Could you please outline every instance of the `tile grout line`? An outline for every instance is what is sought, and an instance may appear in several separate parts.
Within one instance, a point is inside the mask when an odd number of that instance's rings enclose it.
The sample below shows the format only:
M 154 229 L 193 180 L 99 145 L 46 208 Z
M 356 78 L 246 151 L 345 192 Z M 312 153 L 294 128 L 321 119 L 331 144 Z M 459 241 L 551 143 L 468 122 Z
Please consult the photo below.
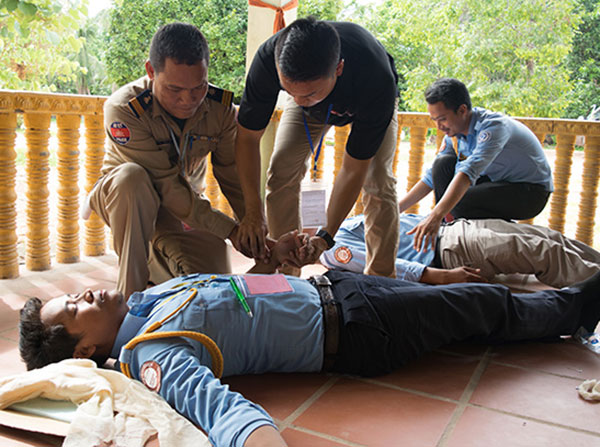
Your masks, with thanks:
M 479 383 L 481 378 L 491 361 L 491 354 L 492 348 L 488 347 L 482 357 L 458 402 L 457 408 L 453 412 L 449 421 L 437 444 L 437 447 L 444 447 L 447 443 L 465 410 L 468 406 L 469 401 Z
M 291 424 L 288 428 L 292 429 L 308 434 L 330 441 L 335 442 L 344 446 L 351 447 L 368 447 L 368 446 L 350 441 L 330 435 L 319 432 L 313 430 Z
M 556 373 L 542 369 L 517 365 L 493 360 L 489 363 L 500 366 L 538 373 L 542 374 L 546 374 L 552 376 L 565 379 L 582 381 L 586 380 L 585 378 L 577 377 L 565 374 Z M 582 372 L 581 370 L 576 372 Z
M 467 403 L 467 407 L 480 409 L 495 413 L 527 420 L 527 421 L 534 422 L 545 425 L 559 428 L 567 430 L 581 433 L 594 436 L 600 438 L 600 432 L 595 432 L 587 429 L 583 429 L 558 423 L 546 420 L 541 419 L 534 417 L 508 411 L 485 406 L 478 404 Z
M 312 404 L 326 392 L 339 380 L 339 376 L 332 376 L 322 385 L 295 410 L 287 417 L 280 422 L 280 427 L 282 430 L 290 426 L 292 422 L 296 419 L 309 408 Z
M 435 400 L 456 404 L 460 402 L 455 399 L 437 395 L 430 393 L 409 388 L 402 387 L 397 385 L 384 382 L 380 381 L 376 379 L 361 377 L 352 377 L 354 380 L 382 387 L 404 392 L 415 395 L 428 398 Z
M 335 375 L 331 377 L 309 397 L 294 411 L 289 416 L 282 420 L 277 420 L 277 425 L 280 431 L 289 428 L 345 445 L 349 447 L 365 447 L 360 444 L 355 443 L 330 435 L 295 425 L 292 422 L 300 416 L 315 402 L 325 393 L 335 385 L 339 380 L 340 376 Z

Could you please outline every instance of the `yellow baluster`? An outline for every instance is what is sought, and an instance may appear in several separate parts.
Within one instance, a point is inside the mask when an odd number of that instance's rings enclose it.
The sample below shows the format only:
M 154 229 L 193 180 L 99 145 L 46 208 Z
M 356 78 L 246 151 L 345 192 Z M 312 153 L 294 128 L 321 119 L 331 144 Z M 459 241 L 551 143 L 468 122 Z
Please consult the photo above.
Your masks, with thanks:
M 79 189 L 78 182 L 79 160 L 79 143 L 81 120 L 80 115 L 58 115 L 56 120 L 58 129 L 58 176 L 59 180 L 58 193 L 58 216 L 56 258 L 58 263 L 74 263 L 79 261 L 80 252 L 79 247 Z
M 50 113 L 24 113 L 24 120 L 26 128 L 25 134 L 27 142 L 26 171 L 28 187 L 27 192 L 27 237 L 26 266 L 29 270 L 38 271 L 50 269 L 49 221 L 48 216 L 49 211 L 48 196 L 49 153 L 48 149 L 50 118 Z
M 15 189 L 16 173 L 15 130 L 17 121 L 15 113 L 0 113 L 0 278 L 5 279 L 19 277 L 17 246 L 16 217 L 16 194 Z
M 593 245 L 594 241 L 594 234 L 595 216 L 597 203 L 598 187 L 600 171 L 600 136 L 586 136 L 585 141 L 584 164 L 583 170 L 582 187 L 578 223 L 576 234 L 577 239 L 589 245 Z
M 423 165 L 427 127 L 410 127 L 410 141 L 409 166 L 409 170 L 407 182 L 407 192 L 421 179 L 421 174 Z M 418 214 L 419 208 L 419 204 L 416 204 L 404 212 Z
M 104 144 L 105 140 L 105 134 L 102 115 L 84 115 L 86 145 L 85 156 L 85 171 L 86 179 L 84 187 L 87 195 L 92 189 L 100 175 L 102 165 L 105 152 Z M 84 254 L 87 256 L 99 256 L 105 254 L 105 224 L 95 212 L 92 212 L 89 218 L 85 221 L 84 246 Z
M 351 128 L 351 124 L 341 127 L 335 127 L 334 144 L 334 181 L 338 174 L 342 164 L 343 156 L 344 155 L 347 142 Z
M 549 223 L 550 228 L 560 232 L 564 232 L 565 217 L 568 194 L 569 190 L 568 186 L 571 172 L 572 157 L 574 149 L 575 135 L 563 134 L 557 134 L 556 158 L 554 170 L 554 191 L 552 195 Z

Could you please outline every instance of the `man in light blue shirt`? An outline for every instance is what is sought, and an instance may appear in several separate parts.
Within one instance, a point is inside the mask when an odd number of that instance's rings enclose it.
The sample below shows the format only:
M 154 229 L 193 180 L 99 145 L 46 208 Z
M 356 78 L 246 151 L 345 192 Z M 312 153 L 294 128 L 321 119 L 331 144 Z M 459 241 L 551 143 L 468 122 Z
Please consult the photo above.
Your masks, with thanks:
M 403 213 L 400 217 L 400 239 L 396 260 L 396 277 L 403 280 L 437 284 L 490 281 L 498 274 L 522 273 L 533 274 L 542 282 L 553 287 L 560 288 L 585 279 L 600 270 L 600 252 L 579 241 L 565 237 L 560 233 L 545 227 L 508 222 L 500 219 L 484 219 L 474 220 L 458 219 L 449 224 L 443 224 L 440 228 L 435 250 L 421 251 L 414 250 L 412 238 L 405 234 L 422 220 L 423 216 Z M 321 255 L 321 263 L 329 268 L 360 273 L 364 267 L 365 253 L 364 226 L 364 216 L 359 215 L 345 220 L 335 236 L 335 246 Z
M 454 218 L 462 217 L 471 219 L 498 218 L 507 220 L 532 218 L 542 211 L 553 189 L 551 170 L 538 139 L 525 125 L 507 116 L 480 108 L 472 108 L 469 93 L 465 85 L 456 79 L 442 78 L 428 88 L 425 94 L 429 114 L 439 130 L 446 134 L 439 152 L 432 167 L 418 183 L 399 202 L 401 212 L 418 202 L 433 190 L 435 194 L 436 206 L 409 234 L 413 235 L 415 250 L 434 248 L 436 234 L 443 219 L 449 214 Z M 453 142 L 453 136 L 457 141 L 457 148 Z

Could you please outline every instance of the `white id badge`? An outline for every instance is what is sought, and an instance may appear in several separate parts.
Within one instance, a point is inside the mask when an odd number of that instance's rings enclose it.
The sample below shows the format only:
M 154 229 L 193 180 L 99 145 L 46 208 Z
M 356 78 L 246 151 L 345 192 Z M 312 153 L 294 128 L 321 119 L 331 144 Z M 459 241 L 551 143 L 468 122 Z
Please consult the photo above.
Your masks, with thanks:
M 327 191 L 324 185 L 320 182 L 303 182 L 302 187 L 300 201 L 302 223 L 304 228 L 315 228 L 321 226 L 326 225 L 326 207 Z

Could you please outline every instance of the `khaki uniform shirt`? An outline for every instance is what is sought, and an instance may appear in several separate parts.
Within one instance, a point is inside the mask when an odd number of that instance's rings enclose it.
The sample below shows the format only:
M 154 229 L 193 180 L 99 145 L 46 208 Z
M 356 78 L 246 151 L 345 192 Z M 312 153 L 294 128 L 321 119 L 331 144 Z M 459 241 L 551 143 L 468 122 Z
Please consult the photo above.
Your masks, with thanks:
M 241 190 L 235 169 L 234 146 L 236 131 L 235 109 L 207 97 L 193 116 L 186 120 L 183 131 L 152 95 L 152 81 L 146 76 L 118 89 L 104 104 L 104 126 L 110 141 L 102 170 L 103 176 L 122 163 L 133 162 L 146 169 L 161 199 L 161 205 L 174 216 L 193 228 L 205 230 L 225 239 L 235 226 L 235 221 L 219 211 L 212 208 L 210 202 L 202 196 L 203 186 L 196 183 L 199 178 L 202 182 L 206 167 L 204 162 L 210 151 L 215 177 L 219 169 L 237 200 L 229 200 L 239 218 L 244 214 Z

